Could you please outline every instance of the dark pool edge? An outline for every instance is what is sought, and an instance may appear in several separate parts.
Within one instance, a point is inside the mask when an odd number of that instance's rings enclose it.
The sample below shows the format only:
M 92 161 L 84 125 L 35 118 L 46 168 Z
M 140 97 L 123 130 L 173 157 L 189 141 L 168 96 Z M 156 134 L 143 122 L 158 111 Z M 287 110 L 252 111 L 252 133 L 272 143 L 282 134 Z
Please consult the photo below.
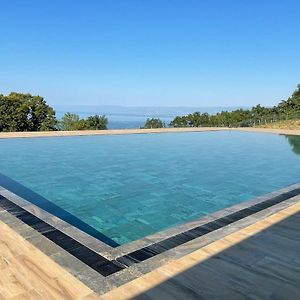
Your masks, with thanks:
M 151 258 L 166 251 L 170 250 L 193 240 L 211 233 L 223 228 L 236 222 L 260 212 L 284 201 L 294 197 L 300 195 L 300 188 L 284 193 L 267 200 L 261 202 L 219 218 L 181 233 L 178 234 L 146 247 L 141 248 L 128 254 L 124 255 L 114 260 L 125 265 L 130 266 L 134 264 L 138 263 Z
M 165 240 L 173 238 L 195 228 L 206 224 L 241 210 L 278 196 L 292 191 L 296 189 L 300 189 L 300 181 L 284 188 L 263 195 L 247 201 L 242 202 L 205 216 L 201 216 L 200 218 L 166 229 L 127 244 L 121 245 L 117 247 L 112 247 L 106 243 L 99 240 L 93 237 L 74 226 L 62 220 L 25 199 L 0 186 L 0 194 L 27 211 L 38 217 L 45 222 L 59 230 L 63 233 L 71 237 L 92 250 L 100 254 L 104 257 L 110 260 L 115 260 L 123 256 L 129 255 L 134 252 L 144 248 L 150 247 L 155 244 L 159 244 Z
M 298 202 L 299 198 L 295 200 L 295 196 L 299 196 L 300 192 L 300 187 L 293 190 L 287 188 L 285 192 L 272 198 L 253 205 L 249 208 L 227 218 L 220 218 L 205 225 L 201 225 L 196 230 L 188 231 L 183 235 L 173 237 L 171 241 L 166 238 L 166 242 L 153 244 L 150 248 L 145 247 L 138 250 L 115 259 L 110 260 L 93 251 L 40 219 L 24 210 L 2 196 L 0 203 L 3 211 L 8 212 L 13 217 L 24 222 L 43 237 L 53 242 L 57 242 L 62 253 L 68 255 L 57 256 L 48 254 L 56 261 L 94 290 L 100 293 L 106 292 L 114 287 L 123 284 L 152 270 L 169 260 L 176 259 L 204 246 L 204 245 L 220 238 L 224 235 L 228 235 L 228 227 L 231 231 L 235 231 L 250 224 L 263 219 L 266 214 L 271 214 L 275 212 Z M 84 270 L 84 265 L 90 266 L 92 272 Z M 190 244 L 193 241 L 193 247 L 184 246 Z M 67 261 L 73 259 L 72 265 Z M 48 251 L 44 247 L 43 252 Z M 263 212 L 263 216 L 259 215 Z M 72 270 L 73 266 L 76 270 Z M 85 276 L 81 275 L 85 272 Z
M 104 257 L 114 248 L 109 245 L 92 236 L 52 214 L 18 195 L 17 195 L 3 187 L 0 186 L 0 195 L 1 195 L 16 205 L 20 207 L 26 211 L 32 214 L 53 227 L 58 230 L 69 236 L 88 247 L 92 250 L 96 252 L 101 253 Z
M 88 224 L 78 218 L 74 215 L 60 207 L 54 203 L 18 182 L 6 175 L 0 173 L 0 186 L 11 192 L 15 194 L 24 200 L 34 205 L 44 211 L 55 216 L 63 221 L 84 232 L 88 235 L 106 244 L 111 247 L 116 247 L 121 246 L 111 239 Z
M 135 241 L 122 245 L 111 250 L 111 258 L 117 258 L 124 255 L 139 249 L 149 246 L 153 244 L 158 243 L 164 240 L 193 229 L 201 225 L 204 225 L 220 218 L 228 216 L 230 214 L 235 213 L 243 209 L 249 208 L 250 206 L 255 205 L 270 199 L 278 196 L 282 194 L 290 192 L 296 189 L 300 189 L 300 182 L 297 182 L 286 187 L 257 197 L 234 205 L 215 212 L 205 216 L 201 216 L 201 217 L 185 223 L 177 225 L 165 230 L 163 230 Z

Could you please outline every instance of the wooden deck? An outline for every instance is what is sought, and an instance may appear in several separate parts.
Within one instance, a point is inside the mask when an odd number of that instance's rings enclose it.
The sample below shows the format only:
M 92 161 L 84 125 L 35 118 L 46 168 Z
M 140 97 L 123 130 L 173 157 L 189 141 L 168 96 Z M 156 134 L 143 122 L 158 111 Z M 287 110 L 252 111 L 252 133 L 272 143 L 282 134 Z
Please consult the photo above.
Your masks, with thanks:
M 158 299 L 275 299 L 300 299 L 300 202 L 256 223 L 227 236 L 175 261 L 169 263 L 100 297 L 43 253 L 25 240 L 5 224 L 0 221 L 0 299 L 107 299 L 139 299 L 143 300 Z
M 1 221 L 0 223 L 0 299 L 79 299 L 93 292 L 87 287 L 40 251 L 24 239 Z

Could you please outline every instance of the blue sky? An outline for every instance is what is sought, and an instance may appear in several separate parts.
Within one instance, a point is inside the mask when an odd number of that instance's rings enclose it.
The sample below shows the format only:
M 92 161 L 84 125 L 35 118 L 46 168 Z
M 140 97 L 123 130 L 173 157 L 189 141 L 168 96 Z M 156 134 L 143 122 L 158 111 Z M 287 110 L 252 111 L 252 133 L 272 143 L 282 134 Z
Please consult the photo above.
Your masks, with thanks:
M 300 81 L 300 20 L 299 16 L 300 1 L 264 0 L 257 1 L 229 0 L 105 0 L 53 0 L 49 1 L 33 0 L 0 0 L 0 92 L 5 94 L 11 91 L 28 92 L 44 96 L 48 102 L 54 105 L 63 104 L 147 106 L 227 106 L 264 104 L 272 105 L 290 95 Z

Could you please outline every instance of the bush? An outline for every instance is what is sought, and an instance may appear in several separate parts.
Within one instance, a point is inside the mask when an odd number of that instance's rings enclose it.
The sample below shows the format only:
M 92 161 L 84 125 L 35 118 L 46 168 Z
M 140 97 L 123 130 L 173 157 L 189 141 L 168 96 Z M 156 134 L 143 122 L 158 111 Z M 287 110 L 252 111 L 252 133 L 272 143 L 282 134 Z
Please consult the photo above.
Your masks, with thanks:
M 161 119 L 157 118 L 148 118 L 145 123 L 143 127 L 141 128 L 145 129 L 158 128 L 162 128 L 166 127 L 164 122 Z
M 86 119 L 80 119 L 79 115 L 70 113 L 66 113 L 63 117 L 59 123 L 59 130 L 64 130 L 68 131 L 77 130 L 102 130 L 107 129 L 108 120 L 105 116 L 101 116 L 97 115 L 91 116 Z
M 104 116 L 95 115 L 87 118 L 87 120 L 85 120 L 85 129 L 96 130 L 103 130 L 107 129 L 108 119 Z

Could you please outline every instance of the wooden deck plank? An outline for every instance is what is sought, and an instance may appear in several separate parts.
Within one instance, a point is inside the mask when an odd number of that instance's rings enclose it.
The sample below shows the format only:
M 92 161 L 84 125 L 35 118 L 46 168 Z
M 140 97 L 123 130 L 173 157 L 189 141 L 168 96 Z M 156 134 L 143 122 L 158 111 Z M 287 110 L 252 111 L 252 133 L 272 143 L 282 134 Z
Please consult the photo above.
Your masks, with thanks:
M 79 299 L 94 293 L 91 290 L 53 261 L 43 253 L 21 237 L 4 223 L 0 221 L 0 266 L 1 270 L 0 283 L 0 294 L 2 298 L 7 299 Z

